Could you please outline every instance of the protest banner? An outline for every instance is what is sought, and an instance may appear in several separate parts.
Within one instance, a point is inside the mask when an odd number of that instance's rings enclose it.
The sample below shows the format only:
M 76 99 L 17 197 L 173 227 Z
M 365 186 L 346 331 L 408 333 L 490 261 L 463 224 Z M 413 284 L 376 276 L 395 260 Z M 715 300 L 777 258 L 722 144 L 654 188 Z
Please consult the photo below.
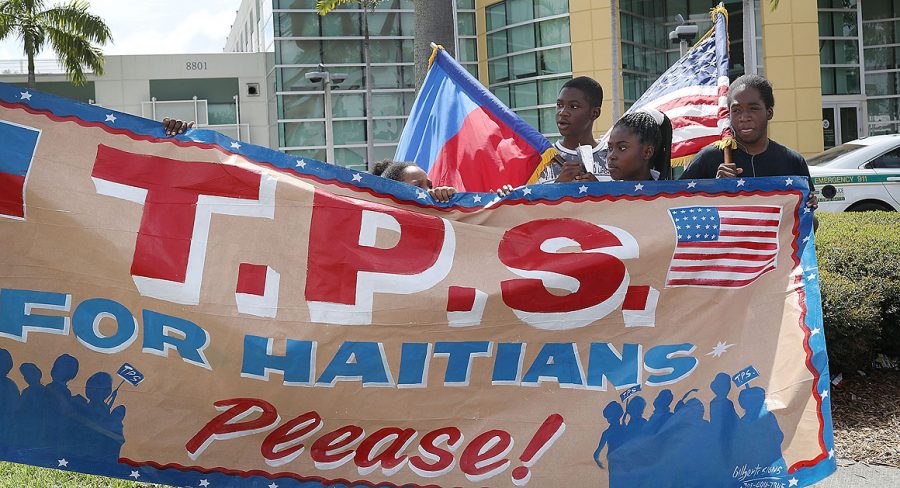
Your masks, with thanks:
M 616 486 L 807 486 L 835 471 L 826 358 L 807 183 L 797 177 L 543 185 L 521 187 L 502 199 L 486 193 L 458 193 L 449 204 L 436 204 L 419 188 L 245 144 L 206 130 L 166 139 L 159 123 L 0 84 L 0 422 L 0 457 L 15 462 L 180 486 Z

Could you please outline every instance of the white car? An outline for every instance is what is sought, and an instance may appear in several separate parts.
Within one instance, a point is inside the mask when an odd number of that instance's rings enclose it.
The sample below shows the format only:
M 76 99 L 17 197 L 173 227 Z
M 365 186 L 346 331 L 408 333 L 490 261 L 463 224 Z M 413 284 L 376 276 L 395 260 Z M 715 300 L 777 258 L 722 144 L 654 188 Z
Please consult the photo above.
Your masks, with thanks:
M 819 211 L 837 212 L 844 211 L 887 210 L 900 210 L 900 134 L 865 137 L 832 148 L 812 157 L 807 160 L 819 202 Z

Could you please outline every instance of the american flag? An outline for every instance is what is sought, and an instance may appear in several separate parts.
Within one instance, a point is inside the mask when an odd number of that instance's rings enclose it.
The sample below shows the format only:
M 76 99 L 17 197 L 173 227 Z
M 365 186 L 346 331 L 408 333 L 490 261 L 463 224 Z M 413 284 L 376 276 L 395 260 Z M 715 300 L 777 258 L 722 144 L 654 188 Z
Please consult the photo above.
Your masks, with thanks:
M 726 22 L 727 11 L 721 6 L 713 10 L 714 26 L 697 45 L 659 77 L 626 113 L 638 111 L 644 108 L 653 108 L 666 114 L 673 124 L 672 165 L 684 165 L 704 147 L 720 139 L 724 130 L 728 125 L 728 110 L 726 99 L 729 84 L 728 71 L 729 58 Z M 608 131 L 600 142 L 605 148 L 609 135 Z
M 754 205 L 750 206 L 695 206 L 669 209 L 675 230 L 677 245 L 667 274 L 666 287 L 692 286 L 737 288 L 749 285 L 765 273 L 775 268 L 778 249 L 778 232 L 781 216 L 781 207 L 775 206 Z

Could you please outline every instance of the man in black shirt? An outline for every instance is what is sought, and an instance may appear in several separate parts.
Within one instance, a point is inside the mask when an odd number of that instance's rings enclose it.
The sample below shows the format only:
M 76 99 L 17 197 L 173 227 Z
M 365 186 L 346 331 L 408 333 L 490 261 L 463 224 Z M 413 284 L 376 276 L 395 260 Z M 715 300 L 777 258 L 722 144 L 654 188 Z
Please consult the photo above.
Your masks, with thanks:
M 809 179 L 810 173 L 805 159 L 798 153 L 768 138 L 768 123 L 774 115 L 774 99 L 772 87 L 768 80 L 758 75 L 748 74 L 740 77 L 730 85 L 728 99 L 731 126 L 737 146 L 732 152 L 732 161 L 729 165 L 724 162 L 724 152 L 715 146 L 708 146 L 697 154 L 679 179 L 687 179 L 780 176 L 801 176 Z M 808 206 L 816 207 L 815 197 L 811 196 Z

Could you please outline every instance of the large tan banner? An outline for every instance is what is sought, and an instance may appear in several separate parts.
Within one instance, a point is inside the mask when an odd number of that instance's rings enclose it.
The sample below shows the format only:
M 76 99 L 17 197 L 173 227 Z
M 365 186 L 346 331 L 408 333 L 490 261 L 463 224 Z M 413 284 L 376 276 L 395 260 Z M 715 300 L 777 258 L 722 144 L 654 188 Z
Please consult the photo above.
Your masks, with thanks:
M 422 190 L 375 176 L 250 146 L 204 130 L 166 139 L 157 123 L 4 85 L 0 87 L 0 404 L 0 453 L 5 460 L 182 486 L 754 486 L 807 486 L 834 471 L 826 359 L 806 182 L 795 178 L 540 185 L 520 188 L 501 200 L 490 194 L 461 193 L 448 204 L 436 204 Z

